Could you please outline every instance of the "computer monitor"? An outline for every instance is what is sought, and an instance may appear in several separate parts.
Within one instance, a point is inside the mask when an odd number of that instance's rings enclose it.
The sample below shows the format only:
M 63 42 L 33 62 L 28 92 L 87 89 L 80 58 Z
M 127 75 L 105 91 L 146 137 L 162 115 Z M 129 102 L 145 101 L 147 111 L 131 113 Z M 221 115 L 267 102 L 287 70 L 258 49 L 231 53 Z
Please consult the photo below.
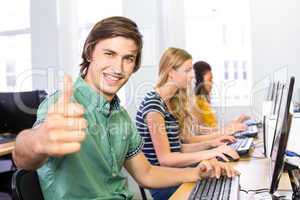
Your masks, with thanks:
M 271 114 L 276 115 L 277 115 L 276 110 L 276 106 L 278 103 L 279 99 L 280 95 L 279 97 L 280 89 L 280 82 L 277 82 L 275 86 L 274 94 L 272 103 Z
M 275 85 L 276 85 L 275 82 L 270 82 L 269 86 L 268 86 L 266 98 L 265 100 L 268 101 L 272 101 L 274 97 Z
M 46 97 L 47 93 L 41 90 L 34 90 L 36 91 L 21 92 L 7 93 L 9 92 L 0 93 L 0 133 L 4 133 L 7 132 L 16 134 L 25 129 L 31 128 L 34 123 L 36 119 L 36 112 L 41 101 Z
M 277 117 L 276 129 L 275 131 L 271 152 L 271 173 L 272 177 L 270 189 L 270 194 L 272 194 L 277 190 L 278 184 L 281 174 L 283 170 L 284 162 L 284 157 L 288 140 L 289 133 L 291 122 L 291 115 L 289 112 L 293 91 L 294 84 L 295 78 L 291 77 L 289 82 L 286 86 L 283 92 L 282 100 L 280 105 L 279 110 Z
M 277 98 L 276 96 L 277 100 L 276 103 L 274 105 L 273 115 L 275 115 L 275 117 L 278 113 L 279 109 L 282 99 L 282 97 L 285 85 L 281 83 L 279 83 L 278 87 Z

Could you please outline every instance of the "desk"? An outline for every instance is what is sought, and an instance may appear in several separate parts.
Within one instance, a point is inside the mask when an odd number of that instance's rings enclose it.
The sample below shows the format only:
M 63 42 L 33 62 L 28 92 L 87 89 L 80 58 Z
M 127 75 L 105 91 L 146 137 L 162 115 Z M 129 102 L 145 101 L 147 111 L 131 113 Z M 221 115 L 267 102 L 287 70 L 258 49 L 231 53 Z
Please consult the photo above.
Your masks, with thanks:
M 267 158 L 263 159 L 259 159 L 251 158 L 253 159 L 243 160 L 236 162 L 230 163 L 241 173 L 240 180 L 241 189 L 246 190 L 252 190 L 259 189 L 270 188 L 269 184 L 272 177 L 271 178 L 269 159 Z M 171 197 L 170 200 L 181 200 L 188 199 L 188 197 L 195 184 L 196 183 L 183 183 Z M 278 187 L 280 191 L 291 191 L 292 189 L 290 184 L 288 174 L 284 172 L 280 180 L 279 187 Z M 246 194 L 240 191 L 241 197 Z M 245 198 L 240 198 L 243 199 Z
M 0 144 L 0 156 L 6 155 L 11 153 L 12 152 L 14 148 L 15 142 L 13 142 L 15 141 L 11 142 Z
M 261 189 L 270 188 L 270 184 L 272 177 L 271 173 L 270 158 L 262 158 L 263 154 L 262 146 L 261 141 L 255 138 L 255 142 L 257 147 L 249 152 L 250 157 L 241 157 L 239 161 L 235 162 L 230 162 L 230 164 L 241 173 L 240 178 L 240 183 L 241 189 L 246 190 L 254 190 Z M 195 183 L 183 183 L 171 197 L 170 200 L 181 200 L 188 199 L 190 193 L 194 187 Z M 289 196 L 292 190 L 289 178 L 287 173 L 283 173 L 280 180 L 278 188 L 281 192 L 279 193 L 286 195 L 286 192 Z M 252 193 L 247 194 L 243 192 L 240 192 L 240 199 L 249 199 L 248 195 Z
M 11 141 L 13 142 L 9 142 L 0 144 L 0 156 L 7 155 L 7 154 L 11 154 L 14 148 L 15 142 L 16 141 Z M 1 134 L 7 134 L 5 133 L 0 133 Z

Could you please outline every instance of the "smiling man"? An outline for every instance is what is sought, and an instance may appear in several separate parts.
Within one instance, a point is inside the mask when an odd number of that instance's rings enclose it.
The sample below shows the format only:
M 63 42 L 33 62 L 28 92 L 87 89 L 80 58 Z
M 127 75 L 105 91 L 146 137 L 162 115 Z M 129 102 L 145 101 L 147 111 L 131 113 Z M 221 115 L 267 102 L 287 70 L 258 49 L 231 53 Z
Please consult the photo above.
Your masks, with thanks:
M 219 176 L 224 171 L 230 176 L 235 175 L 235 171 L 226 165 L 213 161 L 204 161 L 195 168 L 188 168 L 182 169 L 151 166 L 141 151 L 143 143 L 125 109 L 120 106 L 116 93 L 127 81 L 133 72 L 138 70 L 141 61 L 142 37 L 138 30 L 137 25 L 132 21 L 123 17 L 111 17 L 98 22 L 93 28 L 88 36 L 82 53 L 81 74 L 73 84 L 67 75 L 64 79 L 64 90 L 53 94 L 40 105 L 37 116 L 37 121 L 32 129 L 22 131 L 17 137 L 15 149 L 13 153 L 14 161 L 18 167 L 26 169 L 37 169 L 44 198 L 48 200 L 69 199 L 73 200 L 90 199 L 96 200 L 105 199 L 131 199 L 132 195 L 126 186 L 126 179 L 121 171 L 124 166 L 140 186 L 158 188 L 177 185 L 181 183 L 195 181 L 204 176 Z

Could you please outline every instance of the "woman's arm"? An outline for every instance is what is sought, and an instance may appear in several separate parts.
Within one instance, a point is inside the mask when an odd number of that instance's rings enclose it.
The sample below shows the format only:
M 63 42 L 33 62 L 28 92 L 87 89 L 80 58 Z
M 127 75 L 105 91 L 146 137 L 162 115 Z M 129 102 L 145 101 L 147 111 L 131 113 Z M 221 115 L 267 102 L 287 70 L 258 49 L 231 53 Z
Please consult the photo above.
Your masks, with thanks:
M 209 149 L 213 148 L 212 147 L 212 145 L 208 142 L 200 142 L 198 143 L 185 144 L 184 142 L 181 146 L 181 152 L 184 153 L 190 152 L 203 151 Z
M 175 167 L 184 167 L 189 166 L 193 164 L 198 163 L 203 160 L 214 158 L 217 156 L 219 156 L 227 160 L 227 159 L 222 152 L 212 149 L 212 150 L 192 152 L 186 153 L 175 152 L 171 152 L 167 134 L 165 126 L 165 120 L 159 112 L 149 112 L 146 116 L 146 120 L 147 124 L 150 134 L 157 158 L 158 158 L 160 165 L 164 166 Z

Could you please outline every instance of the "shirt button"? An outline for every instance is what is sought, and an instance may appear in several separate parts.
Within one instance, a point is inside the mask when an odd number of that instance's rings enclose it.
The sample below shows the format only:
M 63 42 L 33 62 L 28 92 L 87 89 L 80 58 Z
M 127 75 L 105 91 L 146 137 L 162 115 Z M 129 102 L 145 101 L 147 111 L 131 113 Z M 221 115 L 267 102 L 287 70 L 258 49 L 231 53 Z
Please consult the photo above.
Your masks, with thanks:
M 114 150 L 114 148 L 111 148 L 111 152 L 115 151 Z
M 112 173 L 112 177 L 116 177 L 116 173 Z
M 100 107 L 97 106 L 96 109 L 97 112 L 100 112 L 101 111 Z

